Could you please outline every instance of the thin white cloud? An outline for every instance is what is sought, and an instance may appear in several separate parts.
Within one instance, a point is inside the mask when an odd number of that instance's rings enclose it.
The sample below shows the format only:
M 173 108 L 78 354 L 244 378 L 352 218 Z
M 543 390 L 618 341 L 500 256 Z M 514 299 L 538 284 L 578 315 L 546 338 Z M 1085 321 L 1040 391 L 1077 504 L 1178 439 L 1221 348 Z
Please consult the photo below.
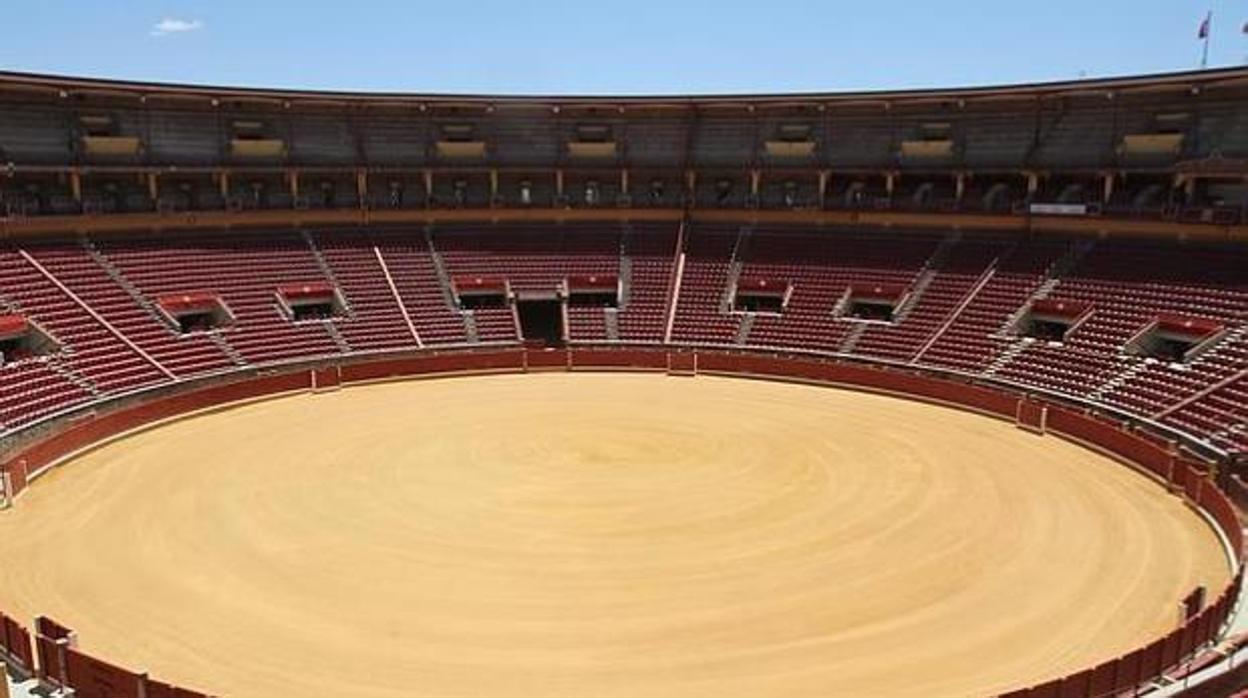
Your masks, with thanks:
M 159 37 L 190 32 L 198 30 L 203 27 L 203 23 L 198 20 L 188 20 L 166 17 L 154 25 L 150 33 L 152 36 Z

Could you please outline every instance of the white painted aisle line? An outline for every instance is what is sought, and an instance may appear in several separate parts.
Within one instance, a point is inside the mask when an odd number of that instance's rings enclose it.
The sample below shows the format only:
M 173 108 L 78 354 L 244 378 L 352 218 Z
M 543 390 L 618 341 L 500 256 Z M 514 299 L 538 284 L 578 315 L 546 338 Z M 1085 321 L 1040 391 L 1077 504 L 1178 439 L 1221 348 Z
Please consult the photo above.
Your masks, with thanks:
M 416 342 L 417 346 L 423 348 L 424 345 L 412 321 L 399 291 L 398 290 L 384 257 L 378 246 L 374 245 L 373 249 L 387 283 L 396 302 L 409 331 Z
M 66 286 L 24 249 L 17 250 L 21 256 L 46 278 L 121 341 L 171 379 L 176 380 L 177 376 L 122 333 L 82 299 Z

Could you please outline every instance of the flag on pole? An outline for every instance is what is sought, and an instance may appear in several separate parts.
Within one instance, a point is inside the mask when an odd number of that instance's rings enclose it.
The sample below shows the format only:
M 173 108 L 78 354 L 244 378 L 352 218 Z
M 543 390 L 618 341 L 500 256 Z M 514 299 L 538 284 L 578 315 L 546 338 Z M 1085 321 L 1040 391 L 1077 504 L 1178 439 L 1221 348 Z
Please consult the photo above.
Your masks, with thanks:
M 1200 64 L 1202 70 L 1206 68 L 1208 63 L 1208 59 L 1212 11 L 1210 9 L 1203 20 L 1200 24 L 1198 30 L 1197 38 L 1202 41 L 1202 50 Z

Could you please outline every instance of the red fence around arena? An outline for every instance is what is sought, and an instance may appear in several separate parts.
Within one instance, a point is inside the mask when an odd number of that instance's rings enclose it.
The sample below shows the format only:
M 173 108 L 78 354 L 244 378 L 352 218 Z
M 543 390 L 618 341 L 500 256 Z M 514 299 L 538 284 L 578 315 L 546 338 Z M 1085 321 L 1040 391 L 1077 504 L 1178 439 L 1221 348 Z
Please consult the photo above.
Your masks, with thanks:
M 0 613 L 0 651 L 6 656 L 6 662 L 20 673 L 27 675 L 33 675 L 36 669 L 30 632 L 14 619 Z
M 1096 414 L 1044 403 L 992 388 L 888 368 L 772 355 L 637 348 L 621 349 L 579 348 L 554 350 L 507 349 L 456 353 L 430 353 L 263 375 L 159 397 L 77 421 L 0 463 L 0 468 L 10 473 L 15 495 L 27 486 L 28 480 L 56 461 L 121 433 L 192 412 L 246 400 L 319 387 L 412 377 L 536 370 L 645 370 L 751 376 L 839 385 L 892 394 L 974 410 L 1078 441 L 1143 469 L 1214 520 L 1238 561 L 1244 542 L 1235 505 L 1207 476 L 1204 465 L 1180 456 L 1170 444 L 1136 434 L 1126 426 Z M 1095 698 L 1128 691 L 1180 665 L 1217 638 L 1235 606 L 1243 576 L 1241 565 L 1231 584 L 1180 627 L 1144 647 L 1075 674 L 1004 694 L 1012 698 Z M 75 647 L 69 630 L 45 618 L 38 619 L 33 645 L 39 661 L 32 656 L 32 635 L 17 622 L 0 614 L 0 650 L 21 671 L 36 673 L 51 683 L 63 683 L 85 698 L 141 695 L 150 698 L 196 698 L 203 695 L 164 684 L 84 654 Z

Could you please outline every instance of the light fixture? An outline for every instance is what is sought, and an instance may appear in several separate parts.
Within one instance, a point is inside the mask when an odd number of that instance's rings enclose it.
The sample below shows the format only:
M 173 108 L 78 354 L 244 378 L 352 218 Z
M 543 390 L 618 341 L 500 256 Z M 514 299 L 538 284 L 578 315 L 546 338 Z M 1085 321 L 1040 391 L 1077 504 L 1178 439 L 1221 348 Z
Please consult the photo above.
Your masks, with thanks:
M 650 184 L 649 194 L 651 203 L 655 205 L 661 204 L 664 196 L 664 182 L 660 179 L 653 179 Z
M 599 198 L 599 183 L 595 180 L 588 180 L 586 183 L 584 193 L 584 200 L 586 205 L 591 206 L 597 205 Z
M 530 180 L 522 180 L 519 185 L 519 193 L 520 203 L 525 206 L 530 206 L 532 203 L 532 188 Z

